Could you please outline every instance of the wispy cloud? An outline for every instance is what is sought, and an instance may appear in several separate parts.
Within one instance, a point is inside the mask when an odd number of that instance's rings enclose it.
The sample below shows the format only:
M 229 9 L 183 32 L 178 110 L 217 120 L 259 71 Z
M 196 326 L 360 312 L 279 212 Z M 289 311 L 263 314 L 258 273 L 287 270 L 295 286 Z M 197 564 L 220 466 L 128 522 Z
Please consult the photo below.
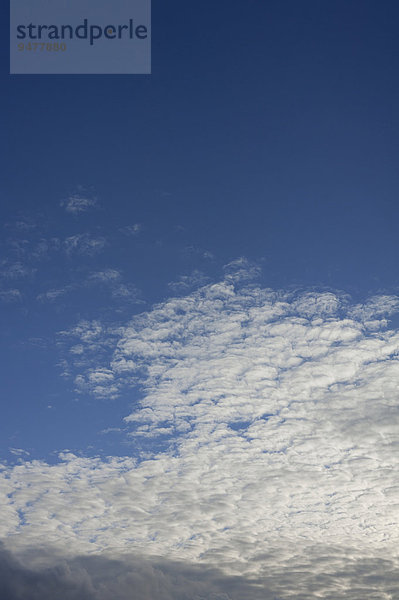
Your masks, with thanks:
M 63 296 L 73 291 L 77 292 L 83 289 L 95 286 L 100 286 L 106 289 L 109 293 L 111 298 L 115 300 L 115 307 L 122 303 L 133 304 L 131 303 L 142 304 L 143 302 L 140 290 L 132 284 L 122 282 L 122 274 L 117 269 L 106 269 L 91 273 L 86 279 L 58 288 L 51 289 L 41 293 L 36 298 L 41 302 L 53 302 L 59 299 Z
M 259 277 L 261 270 L 259 266 L 249 261 L 243 257 L 234 260 L 227 264 L 224 268 L 226 280 L 237 281 L 246 281 L 253 280 Z
M 121 284 L 113 288 L 112 293 L 112 298 L 120 300 L 128 303 L 137 304 L 142 304 L 146 303 L 142 299 L 142 295 L 140 290 L 133 284 L 125 283 L 127 284 Z
M 113 284 L 121 279 L 121 274 L 119 270 L 113 269 L 104 269 L 106 270 L 99 271 L 92 273 L 89 277 L 89 281 L 96 283 L 107 284 Z
M 93 237 L 88 233 L 84 233 L 78 234 L 69 237 L 64 240 L 64 248 L 67 254 L 72 255 L 72 254 L 87 255 L 92 256 L 102 251 L 106 245 L 106 239 L 103 237 Z
M 22 296 L 21 297 L 21 292 L 17 289 L 8 289 L 6 290 L 0 290 L 0 300 L 4 302 L 8 302 L 12 303 L 20 301 Z
M 191 256 L 196 256 L 197 258 L 201 258 L 207 260 L 207 261 L 215 259 L 214 258 L 214 256 L 210 251 L 194 245 L 190 245 L 183 248 L 182 251 L 184 254 Z
M 34 230 L 37 226 L 36 219 L 34 219 L 30 216 L 26 215 L 21 215 L 14 220 L 10 222 L 5 223 L 4 226 L 9 229 L 12 230 L 28 232 Z
M 210 281 L 209 277 L 205 275 L 205 274 L 198 270 L 194 270 L 191 274 L 181 276 L 178 281 L 169 283 L 169 287 L 173 292 L 180 293 L 186 293 L 191 290 L 199 287 L 204 285 Z
M 67 212 L 73 215 L 78 215 L 86 212 L 99 206 L 96 198 L 85 195 L 78 194 L 74 194 L 65 199 L 60 202 L 60 206 L 64 208 L 66 212 Z
M 135 223 L 135 224 L 128 225 L 121 228 L 120 231 L 126 235 L 131 236 L 137 236 L 143 229 L 143 225 L 139 223 Z
M 30 453 L 23 449 L 10 447 L 9 449 L 10 453 L 11 453 L 17 456 L 29 456 Z
M 0 276 L 6 279 L 23 279 L 31 276 L 35 273 L 35 269 L 19 261 L 14 262 L 7 260 L 3 260 L 0 265 Z
M 61 288 L 51 289 L 41 293 L 37 296 L 37 300 L 41 302 L 54 302 L 63 296 L 71 291 L 77 287 L 72 285 L 68 285 Z
M 143 304 L 142 295 L 141 291 L 133 284 L 128 282 L 123 282 L 121 272 L 115 269 L 107 269 L 95 272 L 90 275 L 88 279 L 88 284 L 95 284 L 105 286 L 110 290 L 111 296 L 114 300 L 118 301 L 123 304 Z
M 75 371 L 76 365 L 86 366 L 89 371 L 94 371 L 98 368 L 103 368 L 98 363 L 106 358 L 115 346 L 119 338 L 120 334 L 119 328 L 105 325 L 98 320 L 81 320 L 76 326 L 68 330 L 63 331 L 59 333 L 59 347 L 68 348 L 68 353 L 66 357 L 60 361 L 63 375 L 70 377 L 74 372 L 74 376 L 77 387 L 77 391 L 81 391 L 85 389 L 84 381 L 87 375 Z M 113 395 L 111 389 L 109 395 Z

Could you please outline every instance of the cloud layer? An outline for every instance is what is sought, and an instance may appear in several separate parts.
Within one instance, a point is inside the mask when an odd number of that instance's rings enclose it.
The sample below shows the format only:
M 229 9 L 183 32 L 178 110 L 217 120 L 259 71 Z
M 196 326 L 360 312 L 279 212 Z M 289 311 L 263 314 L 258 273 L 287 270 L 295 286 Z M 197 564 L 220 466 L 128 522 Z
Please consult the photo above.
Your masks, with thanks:
M 81 322 L 63 337 L 69 348 L 68 368 L 81 392 L 107 399 L 127 394 L 132 385 L 141 387 L 141 396 L 125 419 L 132 456 L 105 460 L 63 454 L 55 466 L 33 460 L 2 470 L 3 488 L 1 537 L 8 548 L 35 567 L 63 559 L 74 560 L 77 555 L 124 557 L 133 554 L 147 561 L 166 559 L 177 564 L 215 566 L 228 577 L 240 576 L 254 598 L 393 598 L 397 592 L 399 491 L 397 481 L 399 350 L 399 332 L 388 328 L 387 318 L 399 308 L 397 297 L 377 296 L 362 304 L 353 304 L 347 296 L 326 292 L 279 292 L 245 283 L 245 265 L 235 265 L 220 284 L 209 284 L 182 298 L 172 298 L 135 318 L 124 327 L 111 327 L 99 322 Z M 223 587 L 228 598 L 236 598 L 237 587 Z M 151 592 L 149 598 L 164 599 L 162 592 Z M 33 558 L 31 548 L 39 550 Z
M 314 597 L 330 600 L 341 598 L 352 600 L 387 600 L 397 597 L 399 573 L 394 561 L 365 558 L 357 561 L 348 550 L 343 557 L 342 550 L 335 548 L 318 548 L 316 552 L 295 559 L 285 566 L 271 560 L 263 577 L 253 578 L 238 576 L 228 576 L 216 568 L 162 559 L 147 560 L 132 556 L 112 560 L 104 556 L 79 556 L 69 560 L 62 560 L 54 567 L 29 569 L 13 557 L 11 553 L 0 548 L 0 592 L 2 600 L 54 600 L 115 600 L 216 600 L 278 600 L 283 598 L 299 600 L 307 600 Z

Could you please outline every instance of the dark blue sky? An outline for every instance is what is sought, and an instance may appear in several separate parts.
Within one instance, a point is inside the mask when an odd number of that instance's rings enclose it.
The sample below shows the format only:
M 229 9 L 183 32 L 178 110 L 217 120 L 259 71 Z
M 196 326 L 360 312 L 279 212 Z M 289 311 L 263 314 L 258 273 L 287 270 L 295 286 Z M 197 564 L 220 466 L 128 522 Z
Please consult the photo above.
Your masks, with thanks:
M 70 404 L 73 393 L 57 372 L 56 333 L 72 327 L 79 319 L 105 318 L 119 323 L 171 294 L 168 284 L 196 269 L 210 277 L 218 277 L 224 264 L 241 256 L 262 265 L 262 283 L 270 287 L 313 286 L 341 289 L 358 298 L 378 292 L 398 291 L 397 255 L 399 119 L 399 7 L 397 2 L 334 0 L 197 2 L 153 2 L 153 74 L 149 76 L 9 76 L 7 51 L 1 60 L 2 150 L 1 214 L 3 226 L 4 269 L 17 262 L 28 269 L 23 278 L 4 279 L 3 290 L 18 289 L 20 301 L 2 305 L 2 327 L 4 334 L 5 395 L 9 403 L 9 420 L 5 426 L 6 446 L 26 444 L 40 453 L 71 443 L 80 444 L 88 428 L 80 435 L 78 426 L 86 418 L 90 401 Z M 91 272 L 113 268 L 122 271 L 125 283 L 139 288 L 143 304 L 113 305 L 105 294 L 81 282 L 90 280 Z M 106 240 L 103 254 L 74 258 L 55 247 L 63 240 L 83 233 Z M 61 199 L 82 192 L 98 199 L 99 209 L 75 218 L 59 208 Z M 112 418 L 117 423 L 126 412 L 124 406 L 104 404 L 99 422 L 89 424 L 94 433 Z M 49 305 L 37 300 L 41 293 L 67 287 L 69 297 Z M 45 238 L 49 256 L 37 266 L 31 250 Z M 29 408 L 32 402 L 45 408 L 54 402 L 59 406 L 53 419 Z M 142 224 L 140 236 L 127 236 L 121 230 L 125 225 Z M 2 39 L 6 50 L 8 19 L 3 2 Z M 44 421 L 49 432 L 45 442 L 40 435 Z M 15 241 L 26 246 L 17 256 Z M 73 437 L 64 423 L 74 424 Z M 26 227 L 21 231 L 16 224 L 22 219 Z M 22 362 L 28 366 L 22 378 Z

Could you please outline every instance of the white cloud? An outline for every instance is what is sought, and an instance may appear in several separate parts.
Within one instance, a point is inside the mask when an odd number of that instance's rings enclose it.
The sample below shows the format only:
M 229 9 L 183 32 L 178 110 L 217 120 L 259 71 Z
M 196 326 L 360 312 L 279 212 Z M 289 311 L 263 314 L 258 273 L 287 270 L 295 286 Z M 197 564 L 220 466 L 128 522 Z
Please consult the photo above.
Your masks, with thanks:
M 362 321 L 370 328 L 377 326 L 387 326 L 387 320 L 385 319 L 399 310 L 399 299 L 395 296 L 379 295 L 371 298 L 364 304 L 358 304 L 349 309 L 348 314 L 353 317 Z
M 120 336 L 121 330 L 117 327 L 107 326 L 103 324 L 98 320 L 80 320 L 77 325 L 69 330 L 59 332 L 58 346 L 67 349 L 68 355 L 59 362 L 64 376 L 70 377 L 79 364 L 79 369 L 86 367 L 89 372 L 94 371 L 99 368 L 99 361 L 106 358 L 110 351 L 115 345 Z M 75 380 L 77 384 L 76 392 L 90 391 L 90 385 L 85 383 L 87 374 L 75 373 Z M 114 391 L 110 388 L 109 392 L 112 397 L 116 396 Z M 104 398 L 104 393 L 100 395 Z
M 36 228 L 37 226 L 36 224 L 31 217 L 24 217 L 19 220 L 18 220 L 11 224 L 6 224 L 9 226 L 21 231 L 30 231 Z
M 61 332 L 61 335 L 69 337 L 77 337 L 84 342 L 92 342 L 98 340 L 104 332 L 104 327 L 99 320 L 88 321 L 86 320 L 81 320 L 75 327 L 68 331 Z
M 113 288 L 112 293 L 112 297 L 116 299 L 121 300 L 125 302 L 136 304 L 144 304 L 144 302 L 141 298 L 141 292 L 135 285 L 127 283 L 126 285 L 121 283 Z
M 0 274 L 1 276 L 8 279 L 21 279 L 26 278 L 31 276 L 35 273 L 35 269 L 33 269 L 19 261 L 15 262 L 5 260 L 1 262 Z
M 96 283 L 109 284 L 113 284 L 121 279 L 121 274 L 118 270 L 114 269 L 104 269 L 106 270 L 94 272 L 90 275 L 89 280 Z
M 112 269 L 105 269 L 105 270 L 92 273 L 89 277 L 88 282 L 90 284 L 100 284 L 109 288 L 112 298 L 123 304 L 144 304 L 144 302 L 141 298 L 141 292 L 134 284 L 122 282 L 122 275 L 118 270 Z
M 88 255 L 90 256 L 94 255 L 103 250 L 106 245 L 106 241 L 104 237 L 93 238 L 88 232 L 83 234 L 77 234 L 69 237 L 64 240 L 64 248 L 67 254 L 71 255 L 72 254 Z
M 198 257 L 209 261 L 214 259 L 214 255 L 209 251 L 195 245 L 190 245 L 185 247 L 182 251 L 185 254 Z M 184 231 L 184 228 L 178 228 L 182 231 Z
M 125 327 L 109 328 L 97 321 L 83 321 L 62 337 L 70 341 L 80 362 L 70 366 L 79 387 L 99 397 L 115 397 L 133 380 L 141 385 L 142 398 L 125 420 L 133 448 L 151 439 L 141 455 L 103 460 L 65 454 L 56 466 L 34 461 L 3 470 L 3 516 L 1 534 L 7 541 L 7 546 L 21 556 L 30 548 L 41 548 L 44 539 L 57 555 L 138 553 L 143 557 L 159 557 L 218 567 L 228 574 L 238 574 L 268 584 L 278 598 L 389 598 L 393 577 L 378 578 L 378 565 L 385 564 L 388 571 L 397 574 L 399 538 L 399 487 L 397 483 L 399 428 L 399 331 L 386 328 L 386 317 L 399 307 L 396 297 L 379 296 L 360 306 L 351 304 L 348 297 L 328 292 L 287 293 L 237 284 L 237 271 L 246 271 L 242 263 L 229 267 L 225 281 L 206 286 L 182 298 L 171 299 L 132 319 Z M 367 580 L 367 563 L 374 579 Z
M 139 223 L 135 223 L 135 224 L 125 226 L 119 230 L 126 235 L 131 236 L 137 236 L 143 229 L 143 225 Z
M 23 449 L 10 447 L 9 449 L 10 453 L 15 455 L 18 456 L 26 456 L 30 454 L 30 453 Z
M 60 202 L 60 206 L 64 208 L 67 212 L 71 214 L 76 215 L 86 212 L 98 206 L 97 199 L 92 197 L 84 196 L 79 194 L 75 194 L 65 199 Z
M 261 271 L 259 266 L 255 264 L 251 263 L 244 257 L 239 258 L 234 260 L 227 264 L 224 268 L 226 276 L 226 280 L 234 281 L 235 282 L 255 279 L 259 276 Z
M 100 431 L 101 434 L 119 433 L 121 433 L 125 430 L 121 428 L 111 427 L 110 427 Z
M 178 293 L 186 293 L 191 290 L 204 285 L 209 282 L 209 277 L 205 276 L 202 272 L 198 270 L 194 270 L 190 275 L 184 275 L 180 277 L 178 281 L 170 283 L 169 287 L 173 292 Z
M 66 286 L 63 288 L 49 290 L 40 294 L 37 296 L 37 300 L 41 302 L 53 302 L 67 293 L 73 289 L 73 286 Z
M 19 290 L 17 289 L 8 289 L 6 290 L 0 290 L 0 300 L 4 302 L 11 302 L 9 303 L 16 302 L 20 300 L 21 300 L 21 294 Z

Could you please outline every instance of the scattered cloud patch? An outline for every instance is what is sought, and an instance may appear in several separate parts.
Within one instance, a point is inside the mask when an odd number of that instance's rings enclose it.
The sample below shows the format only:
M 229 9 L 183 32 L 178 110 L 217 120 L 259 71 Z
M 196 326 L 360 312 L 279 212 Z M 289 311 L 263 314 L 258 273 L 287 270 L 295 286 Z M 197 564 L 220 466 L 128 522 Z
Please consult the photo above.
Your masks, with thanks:
M 73 286 L 65 286 L 64 288 L 54 289 L 41 293 L 37 296 L 37 300 L 41 302 L 53 302 L 55 301 L 66 294 L 73 289 Z
M 100 431 L 100 433 L 105 435 L 108 434 L 114 434 L 112 433 L 118 434 L 122 433 L 124 430 L 125 429 L 114 427 L 108 427 L 110 428 L 106 428 Z
M 89 279 L 91 282 L 103 284 L 113 284 L 121 279 L 121 274 L 119 270 L 113 269 L 105 269 L 105 270 L 92 273 L 89 277 Z
M 22 297 L 21 292 L 17 289 L 9 289 L 7 290 L 0 290 L 0 300 L 7 303 L 14 303 L 20 301 Z
M 109 288 L 112 298 L 120 304 L 144 304 L 141 291 L 133 284 L 129 283 L 123 283 L 120 271 L 113 269 L 104 269 L 106 270 L 96 272 L 91 274 L 88 280 L 88 284 L 94 284 L 106 286 Z
M 142 298 L 142 294 L 140 290 L 136 286 L 132 284 L 127 283 L 125 284 L 121 284 L 115 287 L 112 291 L 112 297 L 120 301 L 133 304 L 145 304 Z
M 200 258 L 208 260 L 212 260 L 214 259 L 214 255 L 209 251 L 197 246 L 193 245 L 190 245 L 185 247 L 182 251 L 183 253 L 188 255 L 200 257 Z
M 78 215 L 82 213 L 88 212 L 90 210 L 98 207 L 98 203 L 96 198 L 91 197 L 78 194 L 74 194 L 60 202 L 60 206 L 64 208 L 67 213 L 74 215 Z
M 399 311 L 399 298 L 395 296 L 380 295 L 370 298 L 365 304 L 358 304 L 352 307 L 349 312 L 350 315 L 364 322 L 369 327 L 379 323 L 386 327 L 387 323 L 387 319 L 392 315 Z
M 184 275 L 180 277 L 178 281 L 170 283 L 168 287 L 175 293 L 186 293 L 191 290 L 207 284 L 211 280 L 205 274 L 198 270 L 194 270 L 190 275 Z
M 30 454 L 30 453 L 23 449 L 18 448 L 14 448 L 10 447 L 9 450 L 11 454 L 18 456 L 29 456 Z
M 89 233 L 84 233 L 82 234 L 77 234 L 69 237 L 64 240 L 64 248 L 67 254 L 71 255 L 75 254 L 92 256 L 102 251 L 105 247 L 107 242 L 104 237 L 93 238 Z
M 143 225 L 139 223 L 134 224 L 125 226 L 120 229 L 121 232 L 128 236 L 136 236 L 140 233 L 141 233 L 143 229 Z
M 15 221 L 5 223 L 4 226 L 9 229 L 14 230 L 21 232 L 28 232 L 34 230 L 37 226 L 36 221 L 32 217 L 25 215 L 21 215 L 14 220 Z
M 29 266 L 19 261 L 13 262 L 7 260 L 3 260 L 0 266 L 0 276 L 6 279 L 24 279 L 30 277 L 35 273 L 35 269 L 33 269 Z
M 224 268 L 226 280 L 235 281 L 245 281 L 254 280 L 258 278 L 261 272 L 261 270 L 259 266 L 252 263 L 245 258 L 241 257 L 230 262 Z
M 91 371 L 102 368 L 99 364 L 99 360 L 105 360 L 116 344 L 120 335 L 119 327 L 105 325 L 98 320 L 81 320 L 76 326 L 68 330 L 59 332 L 58 341 L 58 345 L 67 350 L 67 356 L 58 362 L 64 377 L 74 377 L 75 381 L 80 382 L 76 391 L 81 391 L 84 387 L 83 382 L 86 377 L 86 373 L 75 372 L 78 364 L 81 368 L 86 367 Z

